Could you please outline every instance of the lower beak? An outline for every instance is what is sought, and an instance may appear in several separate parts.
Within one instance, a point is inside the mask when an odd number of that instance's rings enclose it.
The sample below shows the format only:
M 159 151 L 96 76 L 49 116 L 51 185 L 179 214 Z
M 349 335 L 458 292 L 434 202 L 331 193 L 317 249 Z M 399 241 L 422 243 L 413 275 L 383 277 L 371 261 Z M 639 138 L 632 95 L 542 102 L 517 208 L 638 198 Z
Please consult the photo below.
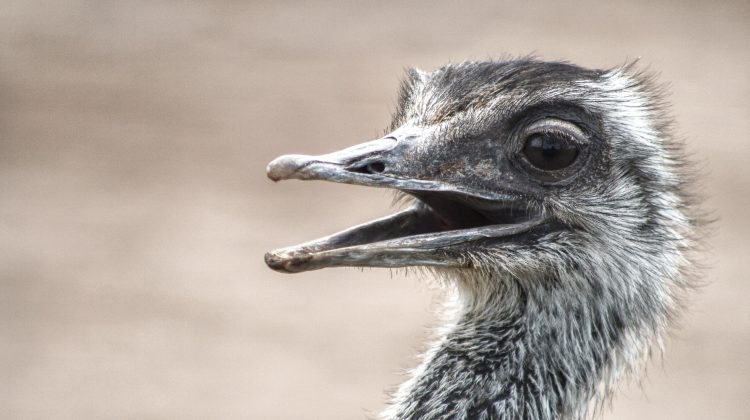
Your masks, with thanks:
M 354 227 L 336 234 L 303 244 L 275 250 L 265 254 L 266 265 L 277 271 L 292 273 L 331 267 L 385 267 L 394 268 L 412 266 L 460 267 L 471 267 L 471 260 L 452 250 L 461 245 L 522 233 L 542 224 L 543 220 L 533 220 L 505 226 L 489 226 L 450 231 L 441 230 L 440 221 L 431 210 L 418 205 L 411 208 L 387 217 Z

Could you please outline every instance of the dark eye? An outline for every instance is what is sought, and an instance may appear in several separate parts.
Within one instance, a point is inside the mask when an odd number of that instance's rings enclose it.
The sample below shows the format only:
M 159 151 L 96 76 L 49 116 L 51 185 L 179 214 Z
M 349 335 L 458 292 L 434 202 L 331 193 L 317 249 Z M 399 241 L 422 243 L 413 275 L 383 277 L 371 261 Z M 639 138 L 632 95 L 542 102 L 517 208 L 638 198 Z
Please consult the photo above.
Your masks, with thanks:
M 577 145 L 563 135 L 554 133 L 536 133 L 527 137 L 523 150 L 524 155 L 530 164 L 539 169 L 547 171 L 553 171 L 562 169 L 571 165 L 576 159 L 579 153 L 579 149 Z

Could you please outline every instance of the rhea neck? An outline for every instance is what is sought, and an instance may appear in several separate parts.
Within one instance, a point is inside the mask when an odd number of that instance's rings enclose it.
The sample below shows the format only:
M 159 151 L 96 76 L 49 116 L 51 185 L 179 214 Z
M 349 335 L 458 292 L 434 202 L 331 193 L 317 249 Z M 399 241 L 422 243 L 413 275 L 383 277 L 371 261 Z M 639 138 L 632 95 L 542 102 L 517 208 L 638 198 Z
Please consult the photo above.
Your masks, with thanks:
M 548 283 L 542 288 L 532 291 L 518 279 L 498 278 L 485 282 L 485 287 L 462 289 L 450 298 L 452 317 L 413 375 L 398 391 L 395 404 L 385 414 L 387 418 L 408 419 L 442 419 L 455 418 L 478 419 L 543 419 L 576 418 L 583 415 L 602 380 L 611 371 L 613 350 L 621 343 L 623 319 L 606 305 L 589 304 L 586 298 L 573 299 L 556 290 L 559 279 L 537 279 Z

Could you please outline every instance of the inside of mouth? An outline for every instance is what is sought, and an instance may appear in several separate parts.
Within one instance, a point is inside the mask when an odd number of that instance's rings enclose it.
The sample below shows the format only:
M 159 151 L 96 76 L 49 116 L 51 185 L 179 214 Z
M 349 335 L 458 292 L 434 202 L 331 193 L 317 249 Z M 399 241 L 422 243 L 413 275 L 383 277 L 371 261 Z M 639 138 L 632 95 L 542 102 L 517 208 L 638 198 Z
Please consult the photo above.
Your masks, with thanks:
M 386 218 L 361 225 L 323 239 L 301 246 L 300 250 L 304 253 L 333 250 L 346 247 L 373 244 L 377 242 L 404 239 L 425 234 L 437 234 L 490 226 L 505 226 L 531 220 L 536 214 L 516 204 L 488 205 L 473 202 L 471 198 L 439 193 L 431 192 L 427 193 L 409 193 L 417 200 L 411 209 Z
M 487 226 L 519 223 L 530 219 L 531 215 L 528 210 L 512 203 L 507 203 L 490 207 L 486 206 L 472 205 L 468 198 L 434 193 L 426 194 L 414 194 L 420 204 L 425 207 L 425 212 L 431 215 L 435 223 L 430 231 L 432 233 L 437 232 L 467 229 Z

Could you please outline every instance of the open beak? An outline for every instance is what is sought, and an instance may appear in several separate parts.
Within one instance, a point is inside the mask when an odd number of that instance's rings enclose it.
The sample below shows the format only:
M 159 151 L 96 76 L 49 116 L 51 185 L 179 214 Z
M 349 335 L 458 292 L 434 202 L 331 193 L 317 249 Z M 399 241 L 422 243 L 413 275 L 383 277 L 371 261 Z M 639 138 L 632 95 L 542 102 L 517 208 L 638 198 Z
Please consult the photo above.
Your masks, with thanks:
M 540 212 L 530 212 L 529 205 L 509 198 L 506 194 L 472 190 L 459 185 L 460 178 L 440 177 L 433 179 L 419 179 L 418 170 L 434 162 L 421 162 L 415 150 L 424 149 L 423 138 L 418 134 L 398 130 L 389 136 L 328 154 L 318 156 L 296 155 L 284 155 L 272 161 L 267 168 L 267 176 L 274 181 L 290 179 L 319 180 L 396 189 L 416 197 L 415 203 L 404 211 L 309 242 L 272 251 L 266 254 L 265 261 L 270 268 L 282 272 L 291 273 L 338 266 L 398 267 L 413 266 L 467 267 L 472 264 L 467 251 L 473 246 L 508 238 L 541 227 L 547 222 Z

